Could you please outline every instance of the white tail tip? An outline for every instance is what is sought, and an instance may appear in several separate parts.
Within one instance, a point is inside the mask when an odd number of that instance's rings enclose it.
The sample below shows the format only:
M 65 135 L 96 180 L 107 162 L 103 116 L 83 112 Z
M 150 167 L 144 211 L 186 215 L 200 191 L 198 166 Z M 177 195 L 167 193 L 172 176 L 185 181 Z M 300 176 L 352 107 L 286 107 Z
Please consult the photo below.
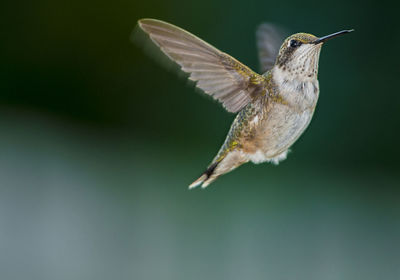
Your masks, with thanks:
M 204 189 L 213 181 L 204 181 L 204 182 L 201 187 L 203 189 Z
M 207 179 L 207 175 L 205 174 L 204 174 L 201 176 L 191 184 L 189 186 L 189 190 L 194 188 L 200 185 Z M 204 187 L 204 183 L 202 187 L 203 189 Z

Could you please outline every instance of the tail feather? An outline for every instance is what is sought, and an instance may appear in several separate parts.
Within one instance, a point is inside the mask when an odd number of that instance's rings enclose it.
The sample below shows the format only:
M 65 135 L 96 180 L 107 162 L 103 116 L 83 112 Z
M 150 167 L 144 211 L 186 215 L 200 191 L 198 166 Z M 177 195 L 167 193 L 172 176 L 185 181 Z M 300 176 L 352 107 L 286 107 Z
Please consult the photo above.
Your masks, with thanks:
M 219 162 L 213 162 L 202 175 L 196 180 L 191 184 L 189 185 L 189 189 L 192 189 L 200 185 L 202 185 L 202 189 L 203 188 L 207 187 L 210 183 L 216 179 L 217 178 L 210 178 L 211 176 L 214 172 Z
M 216 177 L 211 177 L 204 181 L 201 187 L 203 189 L 205 188 L 215 180 L 218 178 Z
M 189 189 L 192 189 L 200 185 L 207 179 L 207 176 L 208 175 L 204 174 L 202 175 L 196 180 L 191 184 L 189 185 Z

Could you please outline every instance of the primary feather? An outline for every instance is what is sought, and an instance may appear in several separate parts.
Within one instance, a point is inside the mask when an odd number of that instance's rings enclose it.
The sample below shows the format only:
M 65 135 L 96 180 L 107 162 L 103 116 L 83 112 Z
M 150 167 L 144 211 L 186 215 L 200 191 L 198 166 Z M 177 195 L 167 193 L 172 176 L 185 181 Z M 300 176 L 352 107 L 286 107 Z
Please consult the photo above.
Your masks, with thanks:
M 257 46 L 260 65 L 260 69 L 261 73 L 265 73 L 273 67 L 281 45 L 285 38 L 284 33 L 281 28 L 269 23 L 264 23 L 259 25 L 256 32 Z
M 143 19 L 139 21 L 139 27 L 149 35 L 151 39 L 168 57 L 179 65 L 183 71 L 190 74 L 189 79 L 198 83 L 195 85 L 209 95 L 221 102 L 228 112 L 238 112 L 255 98 L 265 92 L 265 78 L 227 54 L 219 50 L 190 33 L 180 28 L 168 23 L 162 21 L 151 19 Z

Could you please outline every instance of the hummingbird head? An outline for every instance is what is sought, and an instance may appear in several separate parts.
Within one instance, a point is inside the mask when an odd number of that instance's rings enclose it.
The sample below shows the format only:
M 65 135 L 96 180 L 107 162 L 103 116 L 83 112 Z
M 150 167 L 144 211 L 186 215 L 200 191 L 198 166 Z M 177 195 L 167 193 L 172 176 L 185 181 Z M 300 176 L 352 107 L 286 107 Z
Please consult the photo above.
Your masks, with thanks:
M 319 38 L 311 34 L 303 33 L 299 33 L 289 36 L 283 43 L 280 49 L 276 60 L 275 65 L 288 74 L 293 77 L 316 78 L 318 71 L 318 66 L 320 51 L 323 43 L 332 38 L 347 33 L 354 31 L 352 30 L 345 30 L 325 36 Z

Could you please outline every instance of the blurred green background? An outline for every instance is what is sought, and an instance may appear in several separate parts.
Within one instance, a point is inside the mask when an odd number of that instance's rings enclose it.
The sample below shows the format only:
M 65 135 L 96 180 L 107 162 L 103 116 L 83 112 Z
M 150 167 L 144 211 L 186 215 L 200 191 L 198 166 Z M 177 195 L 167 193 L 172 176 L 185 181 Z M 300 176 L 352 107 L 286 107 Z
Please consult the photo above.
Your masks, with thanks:
M 0 279 L 301 279 L 400 279 L 400 171 L 398 142 L 400 118 L 400 99 L 396 85 L 398 70 L 398 37 L 394 29 L 397 10 L 389 5 L 343 1 L 326 2 L 316 1 L 181 1 L 175 0 L 123 1 L 60 1 L 41 0 L 28 2 L 3 1 L 0 10 L 1 33 L 0 60 Z M 356 32 L 331 41 L 324 46 L 321 54 L 319 76 L 321 91 L 320 100 L 310 127 L 293 147 L 288 159 L 278 166 L 248 164 L 221 178 L 205 190 L 188 191 L 187 187 L 206 167 L 221 145 L 234 116 L 225 112 L 220 105 L 199 94 L 175 73 L 167 71 L 131 42 L 129 37 L 138 19 L 145 17 L 163 19 L 188 30 L 256 70 L 258 66 L 254 32 L 257 25 L 265 21 L 278 23 L 294 33 L 304 31 L 320 36 L 352 27 Z

